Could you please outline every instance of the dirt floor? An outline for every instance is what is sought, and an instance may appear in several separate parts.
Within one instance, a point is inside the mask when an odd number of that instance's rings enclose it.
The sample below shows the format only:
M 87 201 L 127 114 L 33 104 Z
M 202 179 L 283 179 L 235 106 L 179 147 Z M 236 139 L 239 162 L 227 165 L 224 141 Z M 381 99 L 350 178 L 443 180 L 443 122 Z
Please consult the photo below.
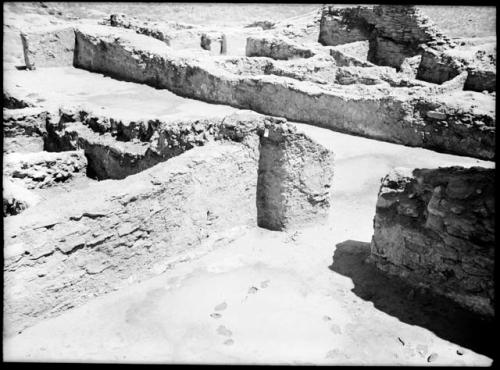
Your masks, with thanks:
M 335 173 L 333 183 L 333 202 L 328 225 L 276 233 L 258 227 L 227 231 L 232 242 L 200 247 L 171 261 L 160 261 L 151 268 L 158 276 L 138 284 L 132 275 L 125 288 L 96 298 L 84 305 L 35 325 L 13 336 L 3 338 L 4 361 L 276 364 L 491 366 L 494 353 L 491 324 L 467 312 L 448 300 L 408 286 L 397 278 L 387 276 L 365 261 L 369 254 L 377 196 L 381 178 L 395 167 L 427 168 L 453 165 L 495 167 L 494 162 L 445 154 L 348 135 L 296 122 L 297 128 L 335 153 Z M 16 69 L 22 61 L 15 30 L 4 29 L 4 42 L 9 52 L 4 55 L 4 85 L 48 108 L 55 109 L 68 103 L 81 105 L 117 116 L 138 117 L 190 117 L 227 115 L 237 109 L 180 97 L 166 90 L 159 90 L 143 85 L 115 80 L 105 76 L 69 67 L 48 68 L 29 71 Z M 280 6 L 281 15 L 276 10 L 277 5 L 270 5 L 267 10 L 247 16 L 235 17 L 234 22 L 256 19 L 269 19 L 269 13 L 283 19 L 313 10 L 318 6 Z M 178 21 L 193 22 L 196 17 L 178 6 L 169 16 Z M 96 16 L 109 15 L 111 4 L 95 4 L 92 8 Z M 226 8 L 217 7 L 217 13 L 226 20 L 233 4 Z M 11 12 L 7 20 L 19 18 L 17 5 L 10 4 Z M 475 35 L 490 35 L 492 31 L 485 26 L 476 30 Z M 483 15 L 481 8 L 475 13 L 459 10 L 474 19 Z M 84 182 L 74 188 L 86 187 Z M 46 190 L 47 197 L 54 195 Z
M 54 67 L 31 71 L 19 70 L 12 68 L 4 69 L 4 87 L 14 90 L 22 96 L 50 109 L 57 109 L 64 106 L 69 102 L 87 107 L 93 111 L 113 116 L 125 115 L 131 119 L 138 118 L 185 118 L 195 116 L 223 116 L 235 111 L 234 108 L 224 105 L 209 104 L 204 102 L 181 97 L 167 90 L 160 90 L 144 85 L 120 81 L 102 75 L 71 67 Z

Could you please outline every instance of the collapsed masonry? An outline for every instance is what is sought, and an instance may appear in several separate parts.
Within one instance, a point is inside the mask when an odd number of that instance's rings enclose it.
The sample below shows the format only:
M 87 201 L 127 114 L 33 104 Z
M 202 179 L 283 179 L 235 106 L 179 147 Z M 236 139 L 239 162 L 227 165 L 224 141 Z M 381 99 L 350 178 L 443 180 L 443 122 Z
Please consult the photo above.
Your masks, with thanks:
M 390 273 L 400 275 L 415 286 L 426 286 L 439 293 L 447 296 L 469 309 L 488 316 L 494 316 L 494 283 L 495 225 L 494 169 L 451 167 L 435 169 L 397 169 L 386 176 L 382 181 L 374 221 L 374 233 L 371 245 L 372 257 L 378 267 Z
M 261 57 L 225 57 L 207 58 L 194 56 L 182 50 L 174 50 L 162 41 L 124 29 L 102 26 L 81 26 L 77 28 L 63 28 L 58 32 L 74 34 L 74 51 L 68 44 L 67 51 L 76 67 L 130 81 L 144 83 L 154 87 L 167 89 L 179 95 L 214 103 L 220 103 L 320 126 L 343 132 L 410 146 L 417 146 L 444 152 L 486 159 L 494 159 L 495 116 L 493 111 L 478 110 L 469 99 L 463 99 L 463 104 L 448 104 L 446 93 L 462 91 L 468 77 L 467 71 L 440 86 L 410 78 L 387 67 L 362 67 L 357 59 L 330 48 L 303 59 L 279 60 Z M 51 31 L 41 38 L 62 40 Z M 38 53 L 26 51 L 30 58 L 43 60 L 43 56 L 37 57 Z M 35 36 L 25 34 L 24 39 L 40 38 L 40 32 Z M 55 42 L 46 42 L 45 55 Z
M 408 71 L 418 79 L 440 84 L 451 79 L 464 72 L 468 74 L 464 88 L 468 90 L 481 91 L 495 91 L 496 81 L 496 41 L 485 45 L 462 47 L 442 33 L 429 18 L 422 14 L 420 10 L 413 6 L 396 6 L 378 5 L 347 8 L 324 7 L 321 20 L 319 42 L 324 45 L 354 45 L 365 44 L 366 60 L 379 65 L 385 65 Z

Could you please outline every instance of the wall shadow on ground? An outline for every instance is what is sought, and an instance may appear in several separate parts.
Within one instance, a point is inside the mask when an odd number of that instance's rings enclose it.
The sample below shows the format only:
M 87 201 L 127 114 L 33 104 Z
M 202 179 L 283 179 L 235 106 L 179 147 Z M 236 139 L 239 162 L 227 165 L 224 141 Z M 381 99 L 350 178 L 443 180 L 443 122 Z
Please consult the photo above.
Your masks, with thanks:
M 353 292 L 362 299 L 372 302 L 376 308 L 408 324 L 423 327 L 431 331 L 441 338 L 494 359 L 495 348 L 494 325 L 493 320 L 481 317 L 462 308 L 448 298 L 438 296 L 422 289 L 414 289 L 400 278 L 389 275 L 378 269 L 371 263 L 365 261 L 370 254 L 370 243 L 348 240 L 337 244 L 333 259 L 333 263 L 329 268 L 338 273 L 351 278 L 354 284 Z

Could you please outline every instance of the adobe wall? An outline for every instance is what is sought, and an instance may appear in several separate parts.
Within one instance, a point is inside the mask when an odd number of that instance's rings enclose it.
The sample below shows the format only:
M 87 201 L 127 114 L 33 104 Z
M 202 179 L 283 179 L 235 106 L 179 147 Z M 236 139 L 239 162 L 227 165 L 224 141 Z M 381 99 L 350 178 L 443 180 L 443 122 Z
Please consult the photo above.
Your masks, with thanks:
M 392 66 L 399 68 L 405 59 L 421 54 L 420 45 L 423 44 L 439 50 L 454 46 L 450 39 L 441 33 L 433 23 L 414 6 L 376 5 L 378 6 L 361 6 L 349 8 L 337 8 L 330 6 L 323 9 L 322 19 L 320 23 L 320 30 L 319 43 L 332 46 L 366 40 L 370 40 L 370 47 L 369 60 L 376 64 Z
M 157 263 L 198 246 L 203 242 L 213 242 L 229 229 L 254 225 L 256 218 L 255 191 L 258 158 L 249 146 L 232 143 L 209 145 L 194 149 L 180 156 L 116 183 L 112 180 L 99 182 L 86 189 L 61 195 L 58 199 L 41 203 L 26 210 L 22 215 L 6 218 L 5 225 L 4 315 L 8 324 L 4 329 L 7 334 L 11 334 L 42 320 L 84 303 L 93 297 L 116 290 L 132 279 L 138 281 L 154 276 Z
M 39 29 L 35 32 L 21 33 L 21 38 L 23 46 L 25 62 L 27 69 L 34 69 L 38 67 L 72 66 L 73 62 L 75 46 L 75 33 L 73 27 L 63 26 L 51 26 Z
M 247 38 L 246 43 L 246 56 L 251 57 L 257 56 L 266 57 L 278 60 L 285 60 L 297 58 L 309 58 L 316 54 L 314 51 L 299 44 L 291 40 L 286 40 L 281 37 L 263 36 L 252 36 Z
M 314 124 L 344 132 L 407 145 L 427 147 L 440 151 L 489 159 L 494 157 L 494 132 L 493 117 L 486 119 L 487 130 L 475 125 L 475 117 L 467 128 L 468 136 L 462 136 L 463 124 L 457 117 L 471 115 L 466 110 L 444 115 L 446 138 L 436 138 L 431 134 L 443 125 L 427 117 L 426 111 L 448 108 L 432 102 L 423 90 L 421 94 L 409 94 L 411 88 L 403 88 L 393 91 L 366 88 L 362 95 L 355 85 L 352 92 L 347 88 L 320 87 L 316 84 L 275 76 L 239 76 L 222 69 L 206 60 L 187 59 L 157 40 L 121 30 L 119 40 L 109 28 L 81 28 L 77 32 L 77 47 L 75 53 L 75 66 L 134 82 L 145 83 L 158 88 L 166 88 L 178 94 L 210 102 L 226 104 L 241 108 L 250 109 L 266 114 L 285 117 L 290 120 Z M 482 125 L 486 121 L 481 117 Z
M 261 137 L 257 190 L 257 222 L 259 226 L 274 230 L 280 230 L 289 229 L 307 224 L 318 224 L 327 221 L 331 200 L 331 187 L 333 175 L 333 153 L 320 146 L 303 134 L 297 134 L 291 127 L 286 130 L 272 130 Z
M 494 169 L 450 167 L 434 169 L 397 169 L 383 178 L 379 194 L 374 221 L 374 233 L 371 244 L 372 258 L 381 269 L 401 276 L 413 284 L 427 286 L 438 293 L 446 295 L 465 307 L 485 315 L 494 315 L 494 280 L 495 230 L 495 198 Z
M 348 8 L 324 7 L 320 24 L 320 31 L 319 42 L 324 45 L 330 45 L 335 46 L 357 42 L 369 42 L 369 48 L 367 59 L 373 64 L 391 66 L 403 71 L 409 70 L 409 74 L 421 80 L 440 84 L 453 78 L 462 72 L 467 71 L 470 76 L 469 81 L 465 84 L 465 89 L 481 92 L 485 90 L 494 92 L 496 83 L 496 41 L 494 52 L 489 54 L 491 60 L 477 62 L 481 57 L 462 57 L 470 53 L 471 45 L 461 46 L 454 42 L 439 30 L 433 22 L 414 6 L 390 5 L 378 5 L 376 6 L 360 6 Z M 486 51 L 479 51 L 484 55 Z M 414 58 L 421 55 L 421 59 Z

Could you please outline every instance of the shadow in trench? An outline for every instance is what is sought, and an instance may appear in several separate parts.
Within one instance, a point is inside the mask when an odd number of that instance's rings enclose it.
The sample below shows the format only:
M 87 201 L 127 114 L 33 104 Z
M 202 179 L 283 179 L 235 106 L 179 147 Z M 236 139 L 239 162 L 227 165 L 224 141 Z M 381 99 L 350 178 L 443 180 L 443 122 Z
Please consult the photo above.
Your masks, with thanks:
M 423 327 L 431 331 L 441 338 L 494 359 L 495 348 L 494 325 L 493 320 L 482 317 L 462 308 L 449 299 L 432 293 L 427 290 L 415 289 L 398 277 L 388 275 L 372 264 L 364 261 L 370 254 L 370 243 L 348 240 L 337 245 L 332 264 L 329 268 L 338 273 L 351 278 L 354 284 L 353 292 L 362 299 L 372 302 L 376 308 L 408 324 Z

